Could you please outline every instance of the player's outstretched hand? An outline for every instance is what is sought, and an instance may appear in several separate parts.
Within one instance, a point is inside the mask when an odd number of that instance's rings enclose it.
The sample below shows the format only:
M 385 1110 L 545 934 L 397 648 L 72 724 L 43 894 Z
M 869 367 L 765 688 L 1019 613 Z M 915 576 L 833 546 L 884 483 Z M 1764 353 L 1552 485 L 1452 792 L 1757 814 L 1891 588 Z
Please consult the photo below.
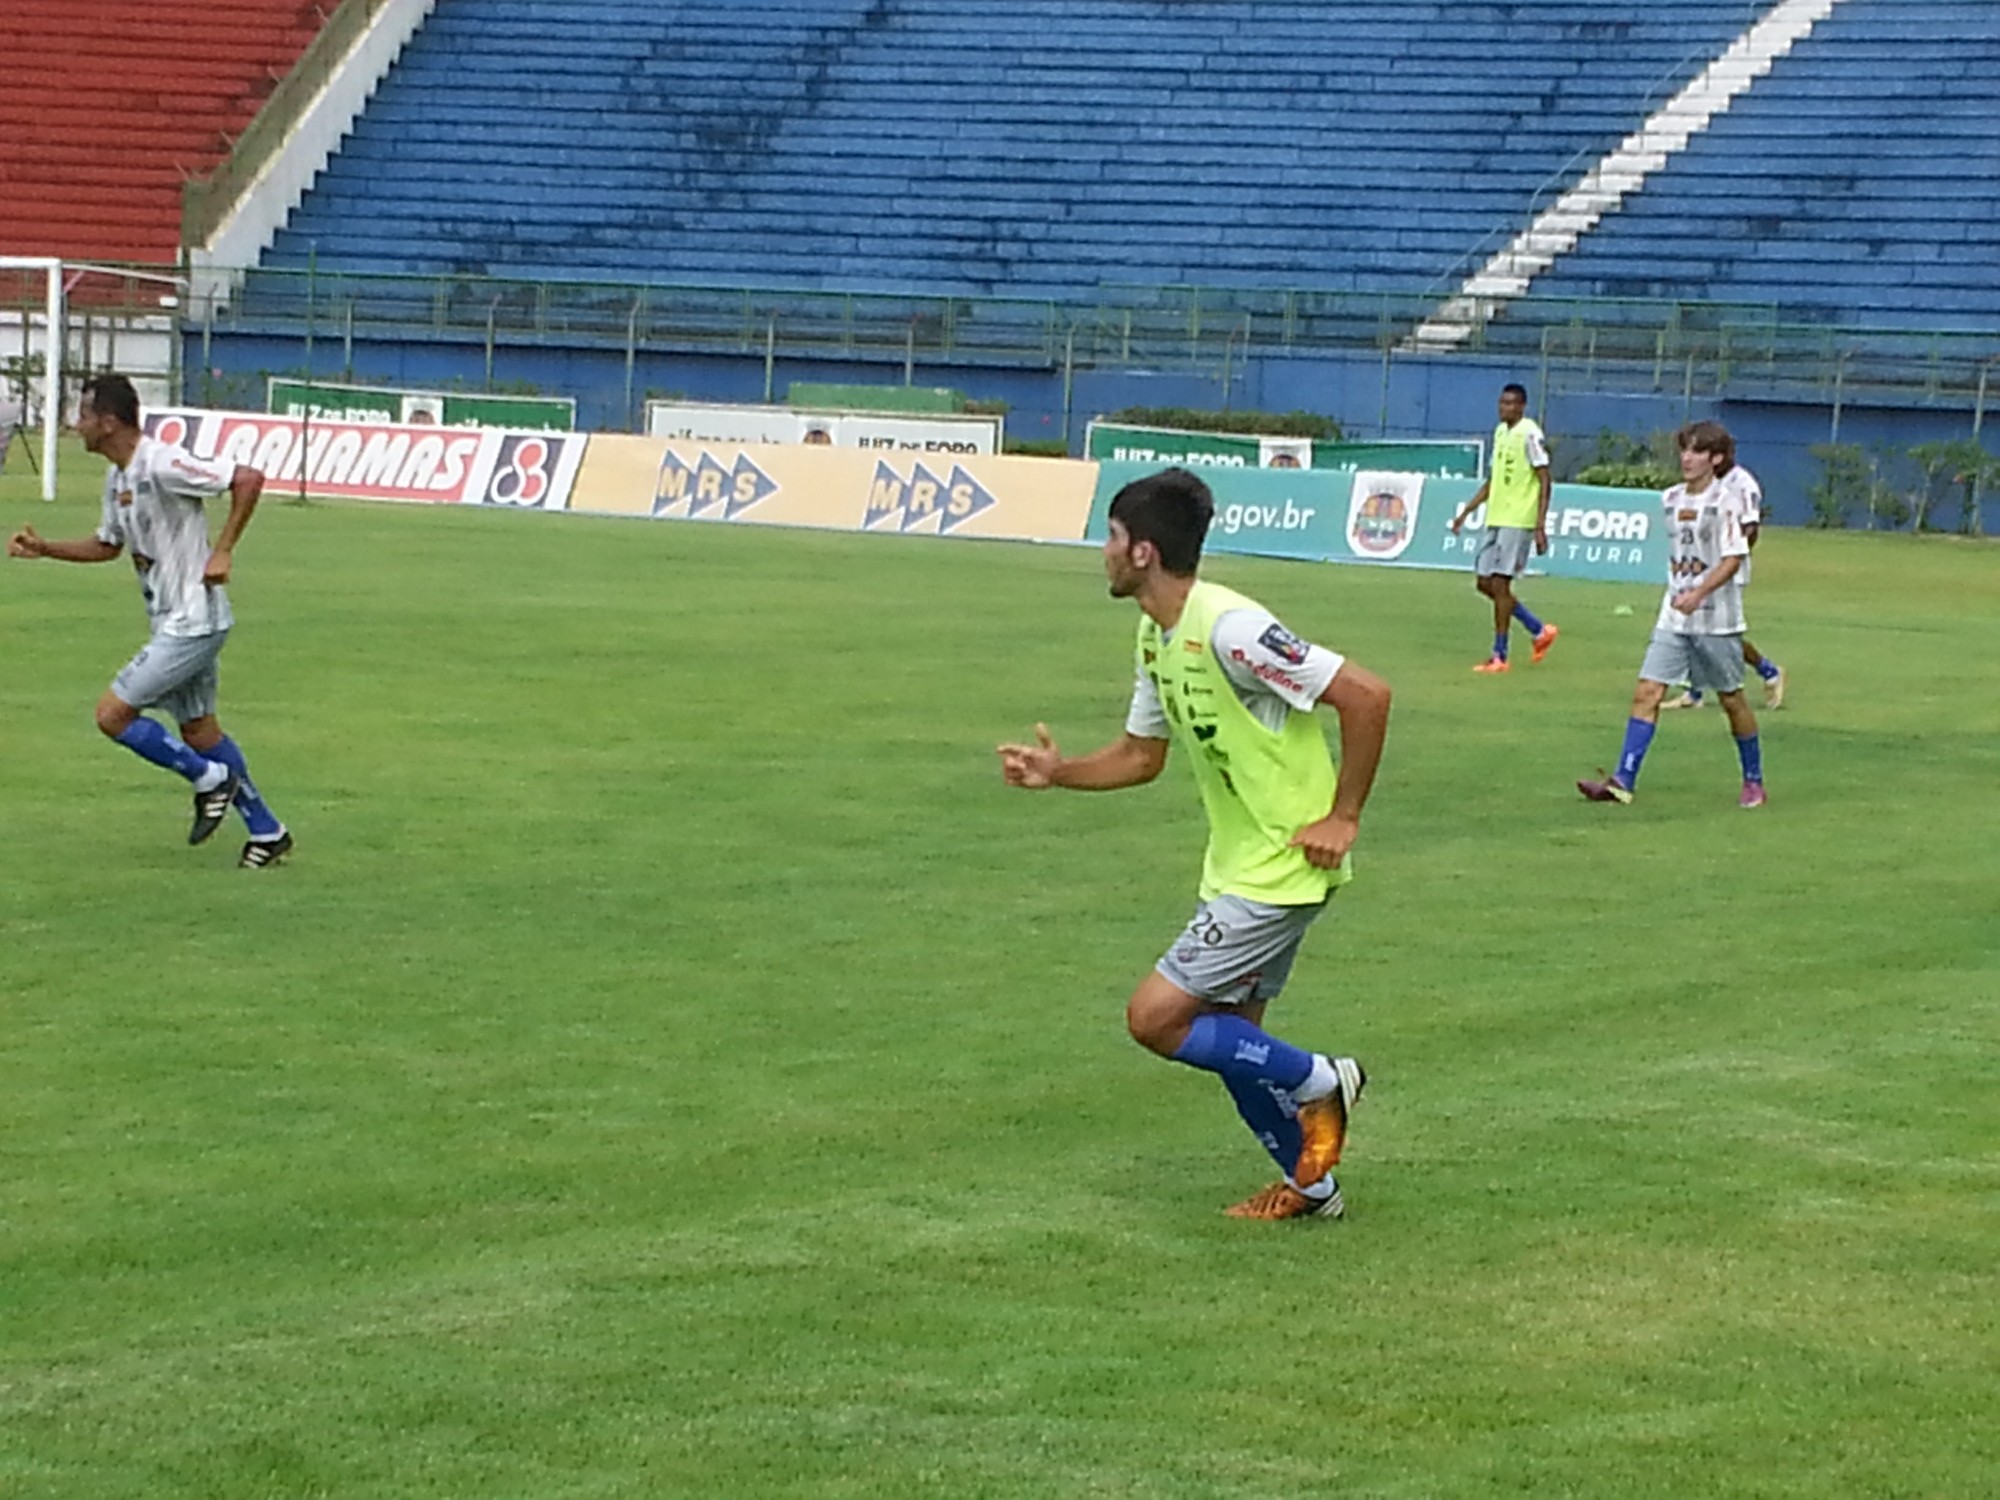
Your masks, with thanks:
M 205 585 L 216 586 L 227 584 L 230 578 L 232 562 L 232 554 L 227 550 L 219 549 L 211 552 L 203 571 L 203 581 Z
M 1453 517 L 1449 526 L 1451 533 L 1456 536 L 1460 534 L 1465 520 L 1465 515 L 1461 512 Z
M 1299 830 L 1290 841 L 1290 846 L 1302 849 L 1309 863 L 1320 869 L 1335 869 L 1344 861 L 1358 834 L 1358 820 L 1331 814 Z
M 1045 789 L 1052 785 L 1055 771 L 1061 760 L 1061 755 L 1045 724 L 1037 723 L 1036 730 L 1037 745 L 1003 744 L 995 748 L 1002 761 L 1003 776 L 1007 785 L 1033 790 Z
M 10 557 L 27 559 L 38 558 L 44 555 L 45 544 L 31 526 L 25 526 L 10 538 L 7 547 L 7 553 Z

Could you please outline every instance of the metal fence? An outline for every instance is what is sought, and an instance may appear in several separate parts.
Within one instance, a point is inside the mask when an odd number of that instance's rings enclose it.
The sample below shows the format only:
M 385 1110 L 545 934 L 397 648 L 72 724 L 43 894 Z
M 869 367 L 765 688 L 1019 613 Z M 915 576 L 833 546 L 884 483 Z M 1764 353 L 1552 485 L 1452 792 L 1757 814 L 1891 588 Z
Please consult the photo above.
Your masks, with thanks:
M 1426 295 L 1107 285 L 1092 302 L 1074 302 L 328 272 L 309 269 L 249 271 L 234 292 L 210 294 L 180 309 L 183 330 L 204 340 L 239 332 L 291 338 L 323 351 L 365 340 L 445 341 L 484 347 L 489 377 L 497 351 L 527 347 L 592 347 L 625 353 L 689 352 L 765 359 L 841 358 L 1067 371 L 1135 367 L 1227 372 L 1245 359 L 1367 350 L 1388 362 L 1452 358 L 1402 347 L 1436 300 Z M 1503 353 L 1572 389 L 1833 401 L 1862 398 L 1983 408 L 2000 362 L 2000 333 L 1874 328 L 1790 320 L 1779 305 L 1528 297 L 1485 312 L 1460 348 L 1473 353 Z M 157 284 L 94 275 L 81 314 L 99 326 L 161 315 Z M 40 289 L 0 287 L 0 312 L 39 317 Z

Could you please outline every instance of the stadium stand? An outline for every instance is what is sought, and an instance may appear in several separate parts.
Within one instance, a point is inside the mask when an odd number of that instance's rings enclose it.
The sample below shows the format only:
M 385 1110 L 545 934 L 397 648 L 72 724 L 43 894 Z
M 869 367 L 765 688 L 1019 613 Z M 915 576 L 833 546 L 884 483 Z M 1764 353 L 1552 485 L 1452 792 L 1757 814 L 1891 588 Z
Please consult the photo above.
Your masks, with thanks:
M 324 12 L 314 0 L 96 0 L 83 6 L 58 0 L 8 0 L 0 9 L 0 58 L 4 58 L 4 87 L 0 87 L 0 131 L 9 143 L 0 165 L 6 252 L 170 267 L 179 260 L 182 181 L 219 163 L 318 30 Z
M 1531 286 L 1536 296 L 1704 300 L 1773 306 L 1793 321 L 1991 331 L 2000 321 L 2000 41 L 2000 7 L 1989 0 L 1845 0 L 1763 80 Z M 1533 321 L 1535 308 L 1523 305 L 1518 320 Z
M 265 259 L 269 267 L 538 279 L 615 280 L 1073 300 L 1098 298 L 1107 286 L 1210 285 L 1354 292 L 1421 290 L 1497 227 L 1514 225 L 1537 190 L 1593 157 L 1728 43 L 1757 12 L 1741 0 L 1675 0 L 1642 8 L 1584 0 L 1478 5 L 1377 0 L 1343 7 L 1337 23 L 1306 0 L 1150 5 L 1124 0 L 1030 0 L 1001 10 L 969 0 L 562 0 L 452 0 L 421 31 Z

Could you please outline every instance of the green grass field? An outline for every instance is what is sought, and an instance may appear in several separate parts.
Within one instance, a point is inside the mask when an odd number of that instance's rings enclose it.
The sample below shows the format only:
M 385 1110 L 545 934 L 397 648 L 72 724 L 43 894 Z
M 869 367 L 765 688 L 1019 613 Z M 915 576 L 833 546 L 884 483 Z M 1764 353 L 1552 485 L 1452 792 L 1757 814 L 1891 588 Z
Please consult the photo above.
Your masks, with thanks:
M 1632 809 L 1583 804 L 1571 782 L 1614 756 L 1656 591 L 1545 580 L 1526 593 L 1566 634 L 1544 667 L 1478 679 L 1484 605 L 1463 577 L 1218 559 L 1210 570 L 1391 679 L 1397 708 L 1354 884 L 1310 941 L 1272 1027 L 1302 1044 L 1357 1052 L 1373 1077 L 1344 1167 L 1346 1223 L 1256 1227 L 1218 1215 L 1269 1175 L 1214 1081 L 1148 1057 L 1122 1035 L 1121 1003 L 1187 914 L 1203 828 L 1185 772 L 1113 797 L 1007 792 L 991 750 L 1044 718 L 1077 751 L 1118 732 L 1127 695 L 1132 606 L 1107 600 L 1093 551 L 545 516 L 271 503 L 241 546 L 222 714 L 300 849 L 280 871 L 237 872 L 238 828 L 188 850 L 184 786 L 98 737 L 89 709 L 144 630 L 128 568 L 0 563 L 0 1207 L 0 1497 L 530 1496 L 1069 1497 L 1977 1497 L 2000 1489 L 2000 795 L 2000 549 L 1904 538 L 1772 532 L 1760 550 L 1753 634 L 1791 668 L 1793 705 L 1764 720 L 1770 806 L 1739 813 L 1734 753 L 1715 711 L 1668 718 Z M 41 506 L 17 449 L 0 523 L 80 536 L 102 472 L 78 453 L 62 503 Z

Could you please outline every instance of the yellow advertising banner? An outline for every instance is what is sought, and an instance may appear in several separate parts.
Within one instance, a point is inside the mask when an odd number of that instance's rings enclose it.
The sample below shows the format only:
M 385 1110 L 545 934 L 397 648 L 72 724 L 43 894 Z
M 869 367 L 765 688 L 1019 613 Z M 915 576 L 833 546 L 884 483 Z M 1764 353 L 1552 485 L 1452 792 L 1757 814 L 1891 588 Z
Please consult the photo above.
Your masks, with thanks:
M 572 489 L 569 508 L 577 512 L 828 528 L 839 530 L 1037 540 L 1083 541 L 1096 485 L 1097 464 L 1060 459 L 851 450 L 814 446 L 709 444 L 615 435 L 592 436 Z

